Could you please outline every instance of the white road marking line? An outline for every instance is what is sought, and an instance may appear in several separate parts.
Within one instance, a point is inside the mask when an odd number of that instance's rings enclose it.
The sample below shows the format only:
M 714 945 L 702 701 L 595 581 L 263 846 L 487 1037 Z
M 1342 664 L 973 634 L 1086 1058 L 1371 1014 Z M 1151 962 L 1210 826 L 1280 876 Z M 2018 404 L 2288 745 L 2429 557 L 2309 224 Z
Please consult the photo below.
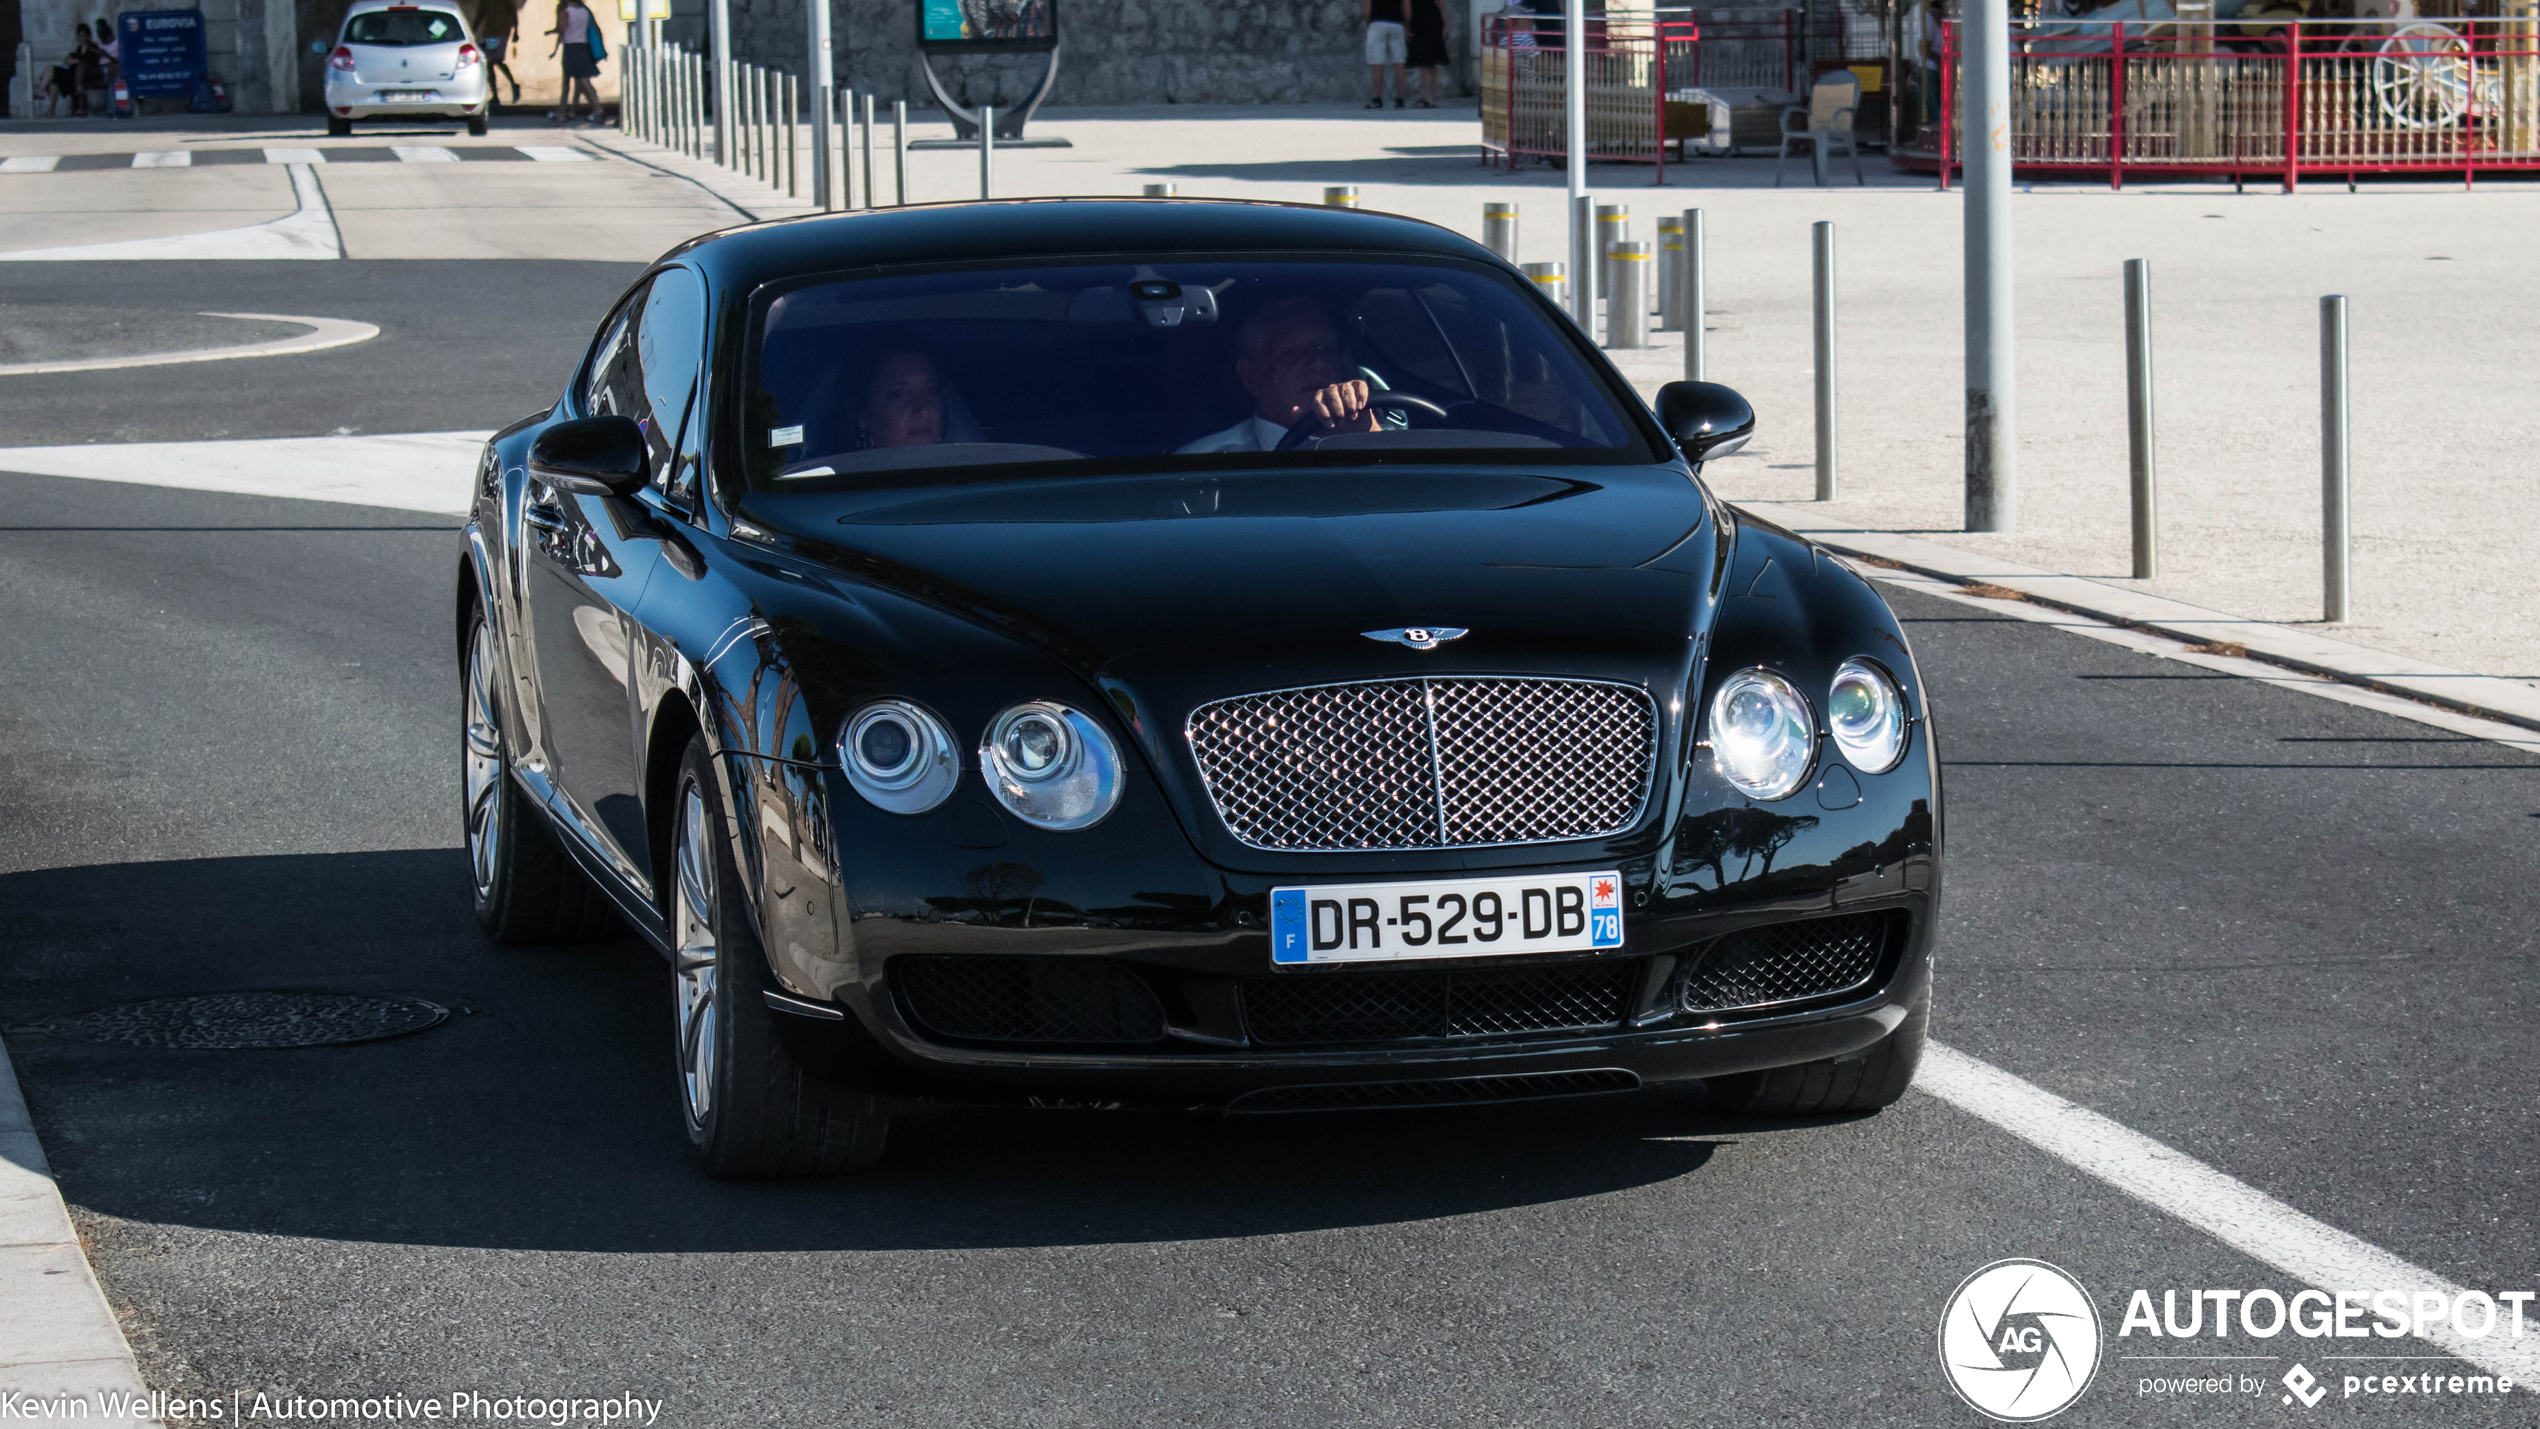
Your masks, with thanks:
M 262 150 L 266 164 L 312 165 L 327 162 L 324 153 L 317 148 L 267 147 Z
M 132 154 L 131 168 L 184 168 L 192 166 L 193 152 L 181 151 L 143 151 Z
M 487 430 L 363 436 L 64 446 L 0 449 L 0 471 L 372 506 L 462 516 L 470 510 L 475 473 Z
M 2251 1257 L 2323 1290 L 2392 1289 L 2437 1291 L 2455 1297 L 2463 1288 L 2311 1217 L 2208 1165 L 1975 1058 L 1935 1042 L 1929 1043 L 1914 1086 L 2009 1133 Z M 2447 1323 L 2428 1327 L 2424 1341 L 2494 1374 L 2511 1377 L 2526 1393 L 2540 1388 L 2540 1333 L 2512 1339 L 2501 1317 L 2493 1334 L 2477 1338 L 2460 1335 Z
M 391 151 L 401 162 L 418 163 L 455 163 L 460 161 L 457 155 L 448 147 L 435 145 L 391 145 Z
M 223 347 L 142 354 L 118 357 L 0 365 L 0 377 L 126 368 L 294 354 L 348 345 L 376 337 L 381 329 L 369 323 L 340 319 L 268 314 L 206 313 L 202 316 L 252 321 L 293 323 L 306 326 L 309 331 L 289 337 Z
M 341 259 L 345 254 L 321 184 L 310 166 L 294 164 L 287 169 L 299 207 L 294 214 L 259 225 L 192 234 L 46 249 L 0 252 L 0 262 L 182 259 Z
M 60 161 L 59 156 L 15 156 L 0 160 L 0 173 L 45 173 L 53 171 Z
M 576 147 L 519 145 L 516 150 L 532 160 L 542 162 L 590 162 L 594 157 L 587 151 Z

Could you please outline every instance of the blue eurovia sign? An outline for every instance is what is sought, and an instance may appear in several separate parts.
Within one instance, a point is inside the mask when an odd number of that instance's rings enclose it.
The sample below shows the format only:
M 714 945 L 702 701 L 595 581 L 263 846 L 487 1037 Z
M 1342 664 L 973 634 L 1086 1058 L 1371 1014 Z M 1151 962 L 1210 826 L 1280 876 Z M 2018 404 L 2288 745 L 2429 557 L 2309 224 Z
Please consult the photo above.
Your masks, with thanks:
M 125 11 L 118 18 L 121 71 L 133 97 L 190 96 L 207 71 L 207 52 L 204 16 L 200 9 Z

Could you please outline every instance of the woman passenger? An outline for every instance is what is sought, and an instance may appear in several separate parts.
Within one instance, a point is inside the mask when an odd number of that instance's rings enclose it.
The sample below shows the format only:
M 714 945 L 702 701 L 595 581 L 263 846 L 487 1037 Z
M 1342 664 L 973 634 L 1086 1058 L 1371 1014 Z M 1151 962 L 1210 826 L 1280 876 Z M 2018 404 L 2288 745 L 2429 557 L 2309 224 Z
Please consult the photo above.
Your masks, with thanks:
M 944 412 L 942 381 L 934 359 L 921 348 L 899 347 L 885 353 L 866 389 L 858 415 L 860 448 L 904 447 L 937 444 L 943 440 Z

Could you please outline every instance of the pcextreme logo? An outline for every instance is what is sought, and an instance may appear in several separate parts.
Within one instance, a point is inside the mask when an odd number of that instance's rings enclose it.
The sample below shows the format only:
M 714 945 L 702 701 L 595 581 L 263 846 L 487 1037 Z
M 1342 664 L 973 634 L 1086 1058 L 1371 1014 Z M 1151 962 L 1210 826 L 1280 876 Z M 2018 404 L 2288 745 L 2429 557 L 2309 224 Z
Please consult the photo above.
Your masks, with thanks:
M 2075 1278 L 2051 1264 L 2031 1259 L 2007 1259 L 1987 1265 L 1963 1281 L 1946 1303 L 1939 1329 L 1939 1355 L 1952 1388 L 1977 1412 L 2004 1422 L 2032 1422 L 2050 1418 L 2072 1405 L 2087 1389 L 2099 1365 L 2102 1348 L 2101 1322 L 2088 1294 Z

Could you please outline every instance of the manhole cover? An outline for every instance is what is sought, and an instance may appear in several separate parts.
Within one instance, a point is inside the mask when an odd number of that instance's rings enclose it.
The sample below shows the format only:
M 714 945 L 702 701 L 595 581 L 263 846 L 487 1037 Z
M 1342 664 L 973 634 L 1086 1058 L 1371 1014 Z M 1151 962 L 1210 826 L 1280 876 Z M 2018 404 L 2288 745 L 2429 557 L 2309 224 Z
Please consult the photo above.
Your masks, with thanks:
M 246 992 L 156 999 L 120 1004 L 56 1018 L 43 1025 L 46 1031 L 65 1038 L 169 1048 L 215 1050 L 305 1047 L 365 1042 L 409 1034 L 435 1026 L 447 1018 L 448 1009 L 424 999 L 323 993 Z

